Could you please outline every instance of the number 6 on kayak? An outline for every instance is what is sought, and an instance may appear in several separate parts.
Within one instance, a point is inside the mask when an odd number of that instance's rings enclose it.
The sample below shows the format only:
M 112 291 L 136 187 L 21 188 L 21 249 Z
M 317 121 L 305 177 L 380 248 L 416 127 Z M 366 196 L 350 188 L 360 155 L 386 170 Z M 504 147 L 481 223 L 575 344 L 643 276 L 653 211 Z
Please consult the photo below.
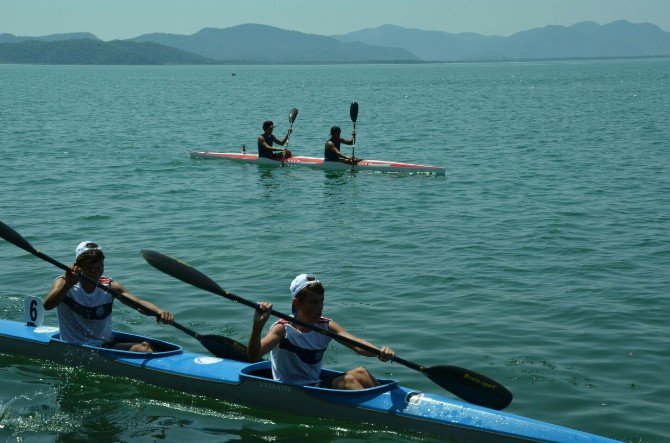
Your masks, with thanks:
M 30 326 L 37 327 L 41 326 L 44 320 L 44 314 L 43 301 L 37 297 L 29 296 L 25 298 L 25 320 L 27 325 Z

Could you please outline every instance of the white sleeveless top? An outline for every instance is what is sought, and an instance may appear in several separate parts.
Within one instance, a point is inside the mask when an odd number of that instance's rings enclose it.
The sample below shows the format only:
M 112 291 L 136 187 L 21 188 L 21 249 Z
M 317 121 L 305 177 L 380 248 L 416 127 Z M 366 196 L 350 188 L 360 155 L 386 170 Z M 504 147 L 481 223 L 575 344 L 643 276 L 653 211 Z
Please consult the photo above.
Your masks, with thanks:
M 61 339 L 71 343 L 98 346 L 112 341 L 112 323 L 111 318 L 112 304 L 114 299 L 112 295 L 96 286 L 92 292 L 87 293 L 78 281 L 67 293 L 62 303 L 57 306 L 58 319 Z M 112 280 L 106 277 L 102 277 L 99 282 L 109 287 Z
M 272 366 L 273 379 L 300 386 L 307 385 L 314 385 L 319 383 L 322 364 L 322 358 L 332 337 L 313 331 L 300 332 L 286 320 L 280 320 L 271 327 L 281 323 L 285 326 L 286 336 L 271 351 L 270 358 Z M 322 317 L 315 325 L 328 330 L 329 319 Z

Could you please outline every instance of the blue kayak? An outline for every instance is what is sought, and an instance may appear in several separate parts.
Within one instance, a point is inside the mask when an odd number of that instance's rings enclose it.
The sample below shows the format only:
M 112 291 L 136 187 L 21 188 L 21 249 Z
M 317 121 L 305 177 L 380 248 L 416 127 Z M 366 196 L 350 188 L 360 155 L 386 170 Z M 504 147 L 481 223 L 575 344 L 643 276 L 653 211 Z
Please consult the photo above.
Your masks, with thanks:
M 178 345 L 145 337 L 115 331 L 115 340 L 127 342 L 148 341 L 159 351 L 152 354 L 141 353 L 70 344 L 60 339 L 58 328 L 47 326 L 36 327 L 13 321 L 0 320 L 0 353 L 33 357 L 71 366 L 83 367 L 95 372 L 139 380 L 152 384 L 198 395 L 208 396 L 251 407 L 309 417 L 326 417 L 337 420 L 369 424 L 401 431 L 419 432 L 460 441 L 483 442 L 611 442 L 615 440 L 527 418 L 400 386 L 394 380 L 380 380 L 381 386 L 357 391 L 345 391 L 285 384 L 272 380 L 269 362 L 246 363 L 187 352 Z M 340 373 L 325 369 L 322 376 L 333 376 Z

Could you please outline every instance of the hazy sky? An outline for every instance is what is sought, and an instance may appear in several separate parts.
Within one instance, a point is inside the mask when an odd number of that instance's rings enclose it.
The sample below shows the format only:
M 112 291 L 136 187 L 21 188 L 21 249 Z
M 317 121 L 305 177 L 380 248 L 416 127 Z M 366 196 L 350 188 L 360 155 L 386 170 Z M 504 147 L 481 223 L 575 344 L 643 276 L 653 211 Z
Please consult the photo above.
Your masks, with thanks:
M 385 24 L 395 24 L 403 27 L 452 32 L 474 32 L 486 35 L 509 35 L 519 31 L 554 24 L 568 26 L 581 21 L 593 21 L 603 24 L 622 19 L 635 23 L 651 22 L 670 32 L 670 0 L 234 0 L 0 0 L 0 33 L 30 36 L 72 32 L 90 32 L 104 40 L 129 38 L 152 32 L 192 34 L 205 27 L 223 28 L 246 23 L 259 23 L 302 32 L 324 35 L 344 33 Z

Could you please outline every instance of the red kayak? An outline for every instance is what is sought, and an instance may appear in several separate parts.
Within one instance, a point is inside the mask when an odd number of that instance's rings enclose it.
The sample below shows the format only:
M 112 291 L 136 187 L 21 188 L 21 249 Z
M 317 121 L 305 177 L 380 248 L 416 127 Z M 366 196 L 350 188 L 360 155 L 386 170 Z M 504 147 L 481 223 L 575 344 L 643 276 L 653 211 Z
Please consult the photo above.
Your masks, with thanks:
M 352 165 L 340 162 L 326 161 L 322 158 L 299 156 L 294 156 L 284 160 L 284 164 L 294 166 L 306 166 L 318 169 L 331 170 L 362 170 L 386 172 L 399 173 L 424 173 L 445 176 L 445 168 L 436 166 L 406 163 L 375 160 L 362 160 L 352 167 Z M 259 158 L 258 154 L 234 153 L 225 153 L 196 151 L 190 153 L 191 157 L 197 158 L 214 159 L 223 159 L 240 162 L 258 164 L 263 164 L 280 166 L 282 164 L 281 160 L 276 160 L 265 158 Z

